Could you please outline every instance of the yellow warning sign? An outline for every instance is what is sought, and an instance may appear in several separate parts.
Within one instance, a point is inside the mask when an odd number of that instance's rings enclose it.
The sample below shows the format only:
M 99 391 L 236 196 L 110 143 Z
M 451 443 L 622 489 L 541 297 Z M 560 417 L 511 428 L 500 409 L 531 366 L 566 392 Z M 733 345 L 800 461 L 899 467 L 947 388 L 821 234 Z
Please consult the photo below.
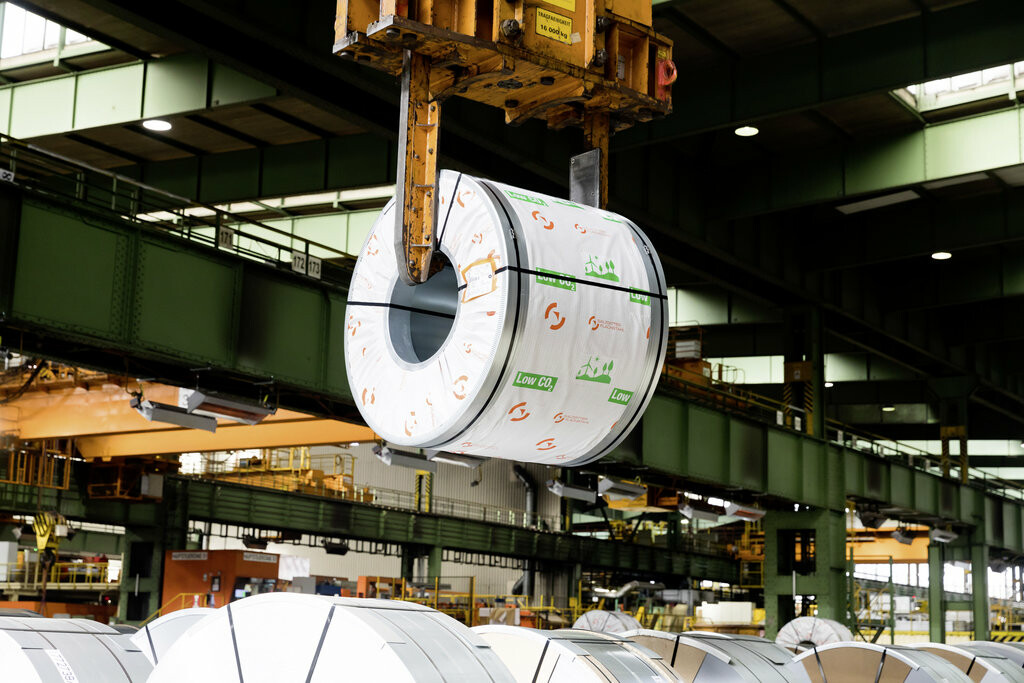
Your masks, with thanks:
M 572 32 L 572 19 L 556 13 L 537 8 L 536 13 L 536 34 L 570 45 L 572 44 L 571 36 Z
M 576 0 L 543 0 L 547 3 L 568 11 L 575 12 L 576 8 Z

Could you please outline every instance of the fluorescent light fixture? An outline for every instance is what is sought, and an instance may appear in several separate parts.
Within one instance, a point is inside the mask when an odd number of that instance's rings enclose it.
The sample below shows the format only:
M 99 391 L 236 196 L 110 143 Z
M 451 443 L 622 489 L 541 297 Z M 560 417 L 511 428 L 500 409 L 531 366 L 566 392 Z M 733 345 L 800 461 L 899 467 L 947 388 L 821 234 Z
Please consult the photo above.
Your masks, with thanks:
M 837 206 L 836 209 L 842 213 L 847 215 L 852 214 L 914 200 L 920 197 L 914 190 L 906 190 L 898 192 Z
M 725 508 L 726 515 L 736 517 L 748 521 L 757 521 L 764 517 L 766 511 L 762 509 L 749 506 L 745 506 L 734 502 L 728 502 Z
M 402 467 L 436 473 L 437 471 L 437 463 L 429 460 L 424 456 L 416 454 L 398 451 L 392 449 L 386 446 L 375 445 L 373 449 L 374 454 L 383 462 L 387 465 Z
M 950 543 L 958 538 L 958 534 L 950 530 L 934 528 L 929 531 L 929 540 L 941 543 Z
M 759 133 L 759 129 L 752 126 L 747 125 L 736 128 L 734 134 L 741 137 L 751 137 L 756 135 Z
M 582 487 L 569 485 L 557 479 L 553 479 L 546 482 L 547 489 L 556 496 L 561 497 L 579 500 L 593 504 L 597 502 L 599 492 Z
M 896 408 L 893 404 L 886 404 L 881 407 L 881 411 L 886 413 L 895 412 Z
M 608 477 L 603 477 L 599 480 L 598 487 L 598 493 L 606 497 L 611 500 L 634 500 L 646 494 L 647 490 L 645 486 Z
M 906 545 L 912 545 L 914 538 L 910 535 L 904 530 L 904 529 L 900 528 L 893 532 L 892 531 L 891 537 L 899 543 Z
M 987 173 L 979 172 L 976 173 L 941 179 L 932 181 L 922 184 L 922 187 L 927 190 L 934 190 L 968 183 L 981 181 L 990 179 Z
M 168 121 L 160 119 L 149 119 L 142 122 L 143 127 L 151 131 L 164 132 L 168 131 L 172 128 L 172 124 Z
M 205 392 L 196 390 L 187 398 L 187 409 L 190 414 L 226 419 L 249 425 L 257 424 L 270 415 L 276 414 L 276 408 L 271 408 L 254 403 L 248 403 L 209 392 Z
M 716 523 L 719 521 L 720 515 L 710 510 L 696 508 L 688 504 L 679 507 L 679 511 L 688 519 L 694 520 L 694 519 L 707 521 Z
M 862 524 L 865 528 L 876 529 L 880 528 L 887 520 L 886 516 L 875 510 L 860 510 L 857 514 Z
M 931 254 L 931 259 L 941 261 L 951 259 L 952 255 L 950 252 L 944 251 L 936 251 Z
M 1024 441 L 1021 441 L 1019 445 L 1022 448 L 1024 448 Z
M 437 451 L 425 450 L 427 460 L 437 463 L 443 463 L 473 469 L 479 467 L 485 460 L 485 458 L 441 451 Z
M 163 422 L 193 429 L 201 429 L 212 433 L 216 431 L 217 421 L 212 417 L 191 414 L 184 409 L 176 406 L 149 401 L 137 396 L 133 396 L 130 403 L 131 407 L 148 421 Z
M 243 535 L 241 539 L 244 546 L 249 549 L 256 550 L 266 550 L 268 543 L 266 539 L 250 535 Z
M 824 385 L 825 388 L 832 388 L 834 385 L 834 383 L 832 382 L 825 382 Z

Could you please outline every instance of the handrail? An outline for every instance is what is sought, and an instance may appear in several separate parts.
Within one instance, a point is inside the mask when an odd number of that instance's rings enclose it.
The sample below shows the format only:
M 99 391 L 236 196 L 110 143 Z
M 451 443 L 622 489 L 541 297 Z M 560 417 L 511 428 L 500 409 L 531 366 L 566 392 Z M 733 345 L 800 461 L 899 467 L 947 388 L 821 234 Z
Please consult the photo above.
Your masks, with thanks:
M 310 276 L 346 288 L 356 259 L 339 249 L 282 230 L 266 223 L 238 215 L 152 186 L 120 174 L 86 164 L 0 133 L 0 171 L 5 166 L 13 174 L 11 178 L 0 178 L 35 193 L 86 206 L 145 227 L 232 252 L 241 257 L 266 263 L 291 271 L 307 272 L 307 265 L 299 266 L 293 255 L 303 254 L 302 264 L 308 264 L 311 257 L 322 259 L 319 277 L 310 270 Z M 239 239 L 222 242 L 219 235 L 220 228 L 230 228 L 251 244 L 247 246 Z
M 138 626 L 140 629 L 154 619 L 161 615 L 164 610 L 177 600 L 181 600 L 178 609 L 186 609 L 185 600 L 197 597 L 203 598 L 206 595 L 202 593 L 195 593 L 183 592 L 176 595 L 165 603 L 139 623 Z
M 105 562 L 92 563 L 86 562 L 58 562 L 51 565 L 46 573 L 46 583 L 50 586 L 58 586 L 64 589 L 71 587 L 89 587 L 107 588 L 118 583 L 110 580 L 109 563 Z M 41 586 L 43 582 L 44 567 L 39 561 L 18 563 L 0 563 L 0 585 L 17 583 L 27 586 Z

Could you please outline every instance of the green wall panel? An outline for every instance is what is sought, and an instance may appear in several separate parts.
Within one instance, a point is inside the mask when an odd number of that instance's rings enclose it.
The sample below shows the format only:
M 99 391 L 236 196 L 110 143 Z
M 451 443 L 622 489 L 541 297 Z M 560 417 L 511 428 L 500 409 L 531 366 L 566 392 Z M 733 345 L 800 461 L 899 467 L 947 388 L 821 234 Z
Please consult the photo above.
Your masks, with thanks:
M 736 420 L 731 420 L 729 428 L 729 472 L 733 480 L 737 481 L 740 485 L 756 491 L 763 490 L 765 481 L 765 456 L 766 448 L 764 432 L 760 426 Z
M 655 395 L 651 401 L 642 421 L 643 460 L 645 465 L 658 468 L 670 473 L 682 475 L 686 474 L 686 455 L 679 446 L 686 443 L 687 428 L 685 423 L 686 415 L 684 403 L 667 397 Z
M 914 497 L 912 507 L 917 511 L 934 514 L 938 514 L 938 479 L 923 472 L 913 471 L 913 479 Z
M 135 339 L 141 344 L 149 348 L 182 355 L 200 361 L 223 366 L 233 365 L 231 350 L 234 346 L 235 313 L 237 296 L 235 283 L 240 264 L 174 249 L 165 244 L 143 241 L 140 250 L 134 309 L 136 316 Z
M 802 497 L 802 470 L 800 441 L 801 437 L 793 433 L 788 433 L 771 429 L 768 433 L 767 446 L 767 483 L 766 492 L 800 501 Z
M 1019 124 L 1019 113 L 1014 109 L 955 122 L 951 124 L 932 126 L 925 129 L 927 177 L 931 179 L 948 177 L 1020 163 L 1021 147 Z
M 864 477 L 865 462 L 864 458 L 858 456 L 853 452 L 843 447 L 840 451 L 840 456 L 842 459 L 845 478 L 845 484 L 844 491 L 850 495 L 859 496 L 867 496 Z
M 728 458 L 724 457 L 728 452 L 728 418 L 726 414 L 694 406 L 689 406 L 689 425 L 686 455 L 689 465 L 689 475 L 695 478 L 714 482 L 728 479 Z
M 323 143 L 318 141 L 283 146 L 272 146 L 265 149 L 263 161 L 265 169 L 262 178 L 261 196 L 267 197 L 271 196 L 301 193 L 312 187 L 324 186 L 326 167 L 326 162 Z
M 279 377 L 312 388 L 321 386 L 323 343 L 325 338 L 326 298 L 322 292 L 283 276 L 275 276 L 248 270 L 245 277 L 239 338 L 238 368 L 270 377 Z
M 78 75 L 75 102 L 74 129 L 82 129 L 102 126 L 137 120 L 142 116 L 142 94 L 145 77 L 145 64 L 140 63 L 85 73 Z
M 10 89 L 2 89 L 0 92 L 0 133 L 10 134 L 10 123 L 12 92 Z
M 925 139 L 923 133 L 919 131 L 901 137 L 855 146 L 849 153 L 846 175 L 846 190 L 848 194 L 856 194 L 921 182 L 926 179 L 925 166 Z
M 120 338 L 124 332 L 121 327 L 128 240 L 127 236 L 53 209 L 26 202 L 22 210 L 17 269 L 14 286 L 13 312 L 16 317 L 44 322 L 63 329 Z
M 13 137 L 26 138 L 61 131 L 72 130 L 73 124 L 75 82 L 73 77 L 62 77 L 13 87 L 13 100 L 11 108 L 11 122 L 10 133 Z
M 203 157 L 201 164 L 202 183 L 200 201 L 210 203 L 224 200 L 226 198 L 259 197 L 260 157 L 259 150 L 252 149 Z
M 273 97 L 276 93 L 276 89 L 271 86 L 219 63 L 214 63 L 212 73 L 211 106 L 221 106 L 258 99 Z
M 395 177 L 395 156 L 388 141 L 376 135 L 362 134 L 333 139 L 329 142 L 327 187 L 355 187 L 393 182 Z
M 207 74 L 209 63 L 205 58 L 197 55 L 177 55 L 161 60 L 148 63 L 143 104 L 143 116 L 148 118 L 204 109 L 207 104 L 208 81 Z
M 890 500 L 896 505 L 909 508 L 913 506 L 914 502 L 914 489 L 913 472 L 907 468 L 903 467 L 894 467 L 889 470 L 890 477 L 888 489 L 888 495 L 881 498 Z
M 344 351 L 346 301 L 342 295 L 330 294 L 328 298 L 326 369 L 324 380 L 325 387 L 331 392 L 335 394 L 351 397 L 347 379 Z

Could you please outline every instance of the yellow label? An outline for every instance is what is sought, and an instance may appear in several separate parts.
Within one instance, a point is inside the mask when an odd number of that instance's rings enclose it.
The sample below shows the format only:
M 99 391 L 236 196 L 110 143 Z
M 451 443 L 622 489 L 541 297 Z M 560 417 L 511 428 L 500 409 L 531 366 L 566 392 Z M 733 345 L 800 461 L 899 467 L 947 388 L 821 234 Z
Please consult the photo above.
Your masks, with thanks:
M 575 0 L 543 0 L 547 3 L 568 11 L 572 12 L 576 12 L 576 4 Z
M 572 19 L 556 13 L 537 8 L 536 13 L 536 33 L 554 40 L 570 45 L 572 44 L 571 36 L 572 32 Z

